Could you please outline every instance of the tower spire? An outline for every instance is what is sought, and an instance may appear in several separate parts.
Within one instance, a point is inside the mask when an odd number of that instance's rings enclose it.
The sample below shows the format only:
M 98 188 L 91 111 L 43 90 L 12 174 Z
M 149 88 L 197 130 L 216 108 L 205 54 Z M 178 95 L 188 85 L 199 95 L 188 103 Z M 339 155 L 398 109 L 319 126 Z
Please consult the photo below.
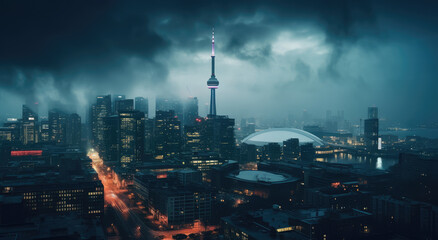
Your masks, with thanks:
M 214 43 L 214 26 L 212 29 L 212 56 L 211 54 L 212 57 L 215 56 Z
M 212 71 L 210 79 L 207 81 L 207 85 L 208 87 L 211 91 L 210 105 L 210 109 L 209 116 L 213 116 L 212 117 L 216 116 L 216 108 L 215 93 L 215 89 L 217 89 L 219 84 L 219 81 L 216 79 L 215 74 L 215 57 L 214 38 L 214 28 L 212 28 L 212 45 L 211 62 L 212 66 L 211 67 L 211 71 Z

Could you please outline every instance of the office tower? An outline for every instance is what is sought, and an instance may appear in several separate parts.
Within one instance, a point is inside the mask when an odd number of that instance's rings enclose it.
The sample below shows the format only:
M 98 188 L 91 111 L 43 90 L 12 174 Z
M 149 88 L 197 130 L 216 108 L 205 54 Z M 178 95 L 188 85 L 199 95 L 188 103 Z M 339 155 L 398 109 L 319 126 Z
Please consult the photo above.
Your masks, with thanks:
M 9 141 L 13 143 L 17 143 L 21 141 L 20 137 L 21 135 L 21 123 L 18 119 L 14 118 L 9 118 L 3 125 L 4 128 L 9 130 L 5 130 L 6 134 L 9 134 L 10 139 Z
M 103 149 L 101 149 L 100 154 L 106 164 L 112 164 L 110 165 L 117 164 L 120 160 L 119 156 L 120 154 L 119 131 L 119 115 L 112 115 L 103 119 L 104 123 L 104 140 Z
M 80 146 L 81 144 L 81 129 L 82 127 L 81 122 L 81 118 L 77 113 L 73 113 L 68 116 L 67 127 L 67 132 L 66 130 L 67 136 L 67 144 L 73 146 Z
M 224 163 L 224 159 L 220 157 L 218 153 L 216 152 L 193 152 L 192 154 L 187 156 L 184 160 L 185 160 L 184 164 L 190 165 L 196 168 L 197 170 L 202 171 L 208 171 L 212 168 L 216 166 L 221 165 Z
M 364 137 L 365 145 L 367 149 L 373 151 L 378 150 L 379 125 L 378 112 L 378 108 L 376 107 L 369 107 L 368 110 L 368 115 L 369 119 L 364 120 Z
M 206 151 L 211 151 L 218 152 L 221 158 L 228 159 L 233 159 L 235 152 L 235 141 L 234 130 L 235 120 L 227 117 L 228 116 L 215 116 L 212 118 L 206 118 L 204 124 L 202 135 L 203 142 L 205 146 Z
M 137 161 L 141 161 L 144 155 L 144 148 L 145 116 L 143 112 L 135 111 L 123 111 L 119 113 L 119 134 L 120 138 L 119 142 L 120 156 L 120 163 L 121 167 L 130 167 L 131 163 Z
M 91 106 L 90 113 L 90 125 L 92 146 L 99 151 L 102 147 L 103 143 L 104 123 L 104 118 L 110 116 L 111 112 L 111 95 L 107 95 L 105 96 L 101 95 L 96 97 L 96 103 Z
M 240 163 L 256 162 L 258 160 L 258 150 L 256 146 L 257 145 L 242 143 L 240 146 Z
M 134 100 L 132 99 L 123 99 L 121 100 L 116 100 L 115 103 L 114 108 L 114 113 L 117 114 L 124 111 L 133 111 L 134 109 Z
M 27 145 L 38 143 L 38 114 L 31 109 L 31 108 L 26 105 L 22 105 L 22 124 L 21 128 L 22 144 Z
M 378 119 L 378 108 L 376 107 L 369 107 L 368 110 L 368 119 Z
M 300 147 L 301 159 L 303 161 L 313 161 L 315 157 L 315 149 L 312 143 L 307 143 L 305 144 L 304 144 Z
M 41 143 L 46 143 L 50 142 L 50 124 L 48 119 L 43 119 L 45 120 L 41 120 L 40 125 L 40 139 L 39 139 Z
M 53 109 L 49 111 L 49 136 L 50 142 L 54 143 L 55 144 L 66 144 L 67 142 L 67 134 L 66 136 L 67 128 L 68 115 L 62 111 L 61 111 L 57 109 Z
M 166 159 L 178 156 L 181 150 L 181 134 L 180 121 L 173 110 L 168 111 L 156 111 L 154 134 L 155 146 L 155 159 Z
M 149 119 L 145 117 L 146 118 L 145 125 L 145 152 L 151 153 L 154 149 L 154 142 L 153 140 L 155 119 Z
M 135 110 L 138 111 L 143 112 L 145 113 L 145 117 L 148 118 L 149 114 L 149 107 L 148 98 L 138 97 L 136 97 L 135 100 Z
M 253 118 L 244 118 L 242 119 L 241 120 L 241 126 L 242 137 L 245 137 L 255 132 L 255 127 L 256 127 L 255 123 L 255 119 Z
M 211 64 L 212 66 L 211 71 L 212 71 L 210 79 L 207 81 L 207 85 L 210 90 L 211 90 L 210 107 L 209 116 L 215 116 L 216 114 L 216 105 L 215 90 L 218 88 L 219 82 L 216 78 L 215 73 L 215 61 L 214 42 L 214 30 L 213 28 L 212 37 L 212 45 Z
M 157 97 L 156 100 L 156 111 L 174 111 L 175 115 L 179 118 L 180 122 L 183 118 L 183 105 L 180 99 L 175 97 Z
M 198 101 L 197 97 L 188 97 L 190 98 L 186 99 L 184 106 L 184 113 L 183 126 L 194 126 L 199 115 L 198 110 Z
M 268 143 L 268 144 L 264 146 L 263 153 L 263 160 L 270 161 L 279 161 L 281 156 L 281 146 L 277 143 Z
M 190 126 L 190 125 L 185 126 L 184 131 L 184 151 L 191 152 L 196 152 L 203 151 L 202 139 L 201 132 L 202 134 L 202 129 L 205 119 L 201 118 L 196 118 L 194 124 Z
M 298 138 L 292 138 L 283 142 L 283 159 L 287 161 L 298 160 L 300 155 L 300 151 L 299 140 Z
M 114 95 L 114 98 L 112 104 L 112 108 L 111 110 L 112 112 L 117 114 L 116 106 L 117 104 L 116 102 L 121 100 L 125 100 L 126 98 L 126 96 L 124 95 L 123 95 L 118 94 Z

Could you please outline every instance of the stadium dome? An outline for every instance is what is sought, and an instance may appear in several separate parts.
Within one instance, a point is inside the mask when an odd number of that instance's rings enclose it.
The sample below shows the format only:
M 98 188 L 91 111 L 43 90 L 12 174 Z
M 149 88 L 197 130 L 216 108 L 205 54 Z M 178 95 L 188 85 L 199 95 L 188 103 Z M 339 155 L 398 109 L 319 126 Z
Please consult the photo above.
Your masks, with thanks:
M 306 144 L 307 143 L 311 143 L 315 146 L 319 146 L 324 145 L 322 140 L 316 136 L 306 131 L 294 128 L 273 128 L 254 133 L 246 137 L 242 142 L 248 144 L 250 144 L 258 146 L 262 146 L 266 145 L 270 143 L 277 143 L 281 145 L 284 143 L 282 142 L 292 138 L 298 138 L 300 145 Z
M 256 170 L 258 171 L 250 170 L 246 170 L 244 171 L 240 171 L 238 175 L 235 176 L 237 179 L 254 182 L 279 182 L 287 180 L 285 176 L 264 171 L 262 171 Z

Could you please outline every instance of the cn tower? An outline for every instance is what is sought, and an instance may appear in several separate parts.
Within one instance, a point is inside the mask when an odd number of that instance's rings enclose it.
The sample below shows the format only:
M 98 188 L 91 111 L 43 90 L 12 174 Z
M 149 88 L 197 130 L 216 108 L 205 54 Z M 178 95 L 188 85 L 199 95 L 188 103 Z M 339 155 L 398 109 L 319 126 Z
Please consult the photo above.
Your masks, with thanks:
M 210 90 L 211 88 L 210 108 L 209 115 L 207 116 L 211 117 L 215 117 L 216 115 L 216 107 L 215 90 L 218 88 L 219 82 L 216 78 L 215 75 L 215 61 L 214 42 L 214 30 L 213 28 L 212 35 L 212 48 L 211 61 L 212 67 L 211 71 L 212 71 L 210 79 L 207 81 L 207 85 Z

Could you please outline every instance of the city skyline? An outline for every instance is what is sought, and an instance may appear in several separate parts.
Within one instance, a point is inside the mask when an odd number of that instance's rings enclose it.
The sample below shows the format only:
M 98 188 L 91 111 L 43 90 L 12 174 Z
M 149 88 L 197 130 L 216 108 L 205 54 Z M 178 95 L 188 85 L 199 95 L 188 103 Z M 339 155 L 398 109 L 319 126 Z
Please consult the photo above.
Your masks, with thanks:
M 238 118 L 271 116 L 285 119 L 291 112 L 297 119 L 305 109 L 317 117 L 324 116 L 326 110 L 343 110 L 346 114 L 345 119 L 356 120 L 367 117 L 362 110 L 370 106 L 380 107 L 382 118 L 412 126 L 436 121 L 438 112 L 435 104 L 438 100 L 434 90 L 438 88 L 435 78 L 437 71 L 433 65 L 438 55 L 434 43 L 437 37 L 434 31 L 437 22 L 432 10 L 437 8 L 434 3 L 417 4 L 386 2 L 340 2 L 328 7 L 323 2 L 301 3 L 275 1 L 269 4 L 255 1 L 249 8 L 244 2 L 235 3 L 227 2 L 219 6 L 213 2 L 195 3 L 150 4 L 142 8 L 144 3 L 91 3 L 86 7 L 78 3 L 68 5 L 47 3 L 31 4 L 7 3 L 2 9 L 3 25 L 4 37 L 1 43 L 3 53 L 0 59 L 0 88 L 2 105 L 0 118 L 19 116 L 19 108 L 23 103 L 38 101 L 44 110 L 46 105 L 74 109 L 85 119 L 84 111 L 96 95 L 123 93 L 132 98 L 140 96 L 152 99 L 156 96 L 169 94 L 184 98 L 189 96 L 198 97 L 201 110 L 209 100 L 209 93 L 205 91 L 205 78 L 209 70 L 208 46 L 210 29 L 214 26 L 219 43 L 216 47 L 220 57 L 216 64 L 221 74 L 221 90 L 216 97 L 220 105 L 216 112 Z M 32 9 L 44 9 L 39 12 Z
M 302 239 L 306 240 L 373 239 L 438 239 L 438 104 L 438 67 L 438 40 L 438 3 L 432 2 L 321 0 L 225 1 L 201 0 L 179 1 L 3 1 L 0 5 L 0 152 L 0 239 L 32 240 L 59 239 L 131 240 L 135 239 L 254 240 Z

